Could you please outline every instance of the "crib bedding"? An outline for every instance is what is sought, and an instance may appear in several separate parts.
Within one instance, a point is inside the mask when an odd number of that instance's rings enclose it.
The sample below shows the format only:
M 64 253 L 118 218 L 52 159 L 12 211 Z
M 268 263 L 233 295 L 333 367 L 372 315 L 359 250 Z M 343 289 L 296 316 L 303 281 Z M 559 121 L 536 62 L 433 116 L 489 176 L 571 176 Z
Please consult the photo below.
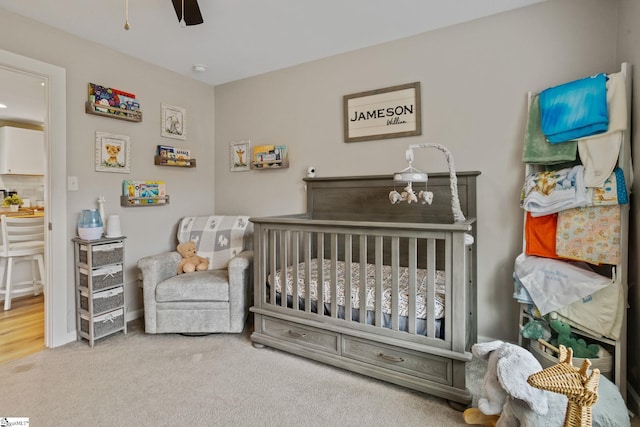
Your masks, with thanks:
M 417 292 L 416 299 L 416 310 L 417 328 L 420 334 L 426 335 L 427 301 L 427 269 L 416 269 Z M 298 278 L 294 281 L 294 267 L 289 265 L 286 269 L 286 292 L 289 306 L 292 304 L 293 284 L 296 283 L 299 300 L 299 306 L 303 307 L 306 295 L 305 270 L 305 263 L 301 261 L 298 265 Z M 409 269 L 405 267 L 399 267 L 399 330 L 406 330 L 409 307 Z M 441 336 L 445 304 L 445 272 L 441 270 L 436 270 L 435 277 L 435 284 L 434 317 L 436 321 L 436 336 Z M 383 285 L 382 300 L 383 326 L 389 328 L 391 324 L 392 304 L 393 298 L 391 286 L 392 280 L 392 267 L 384 265 L 382 269 L 382 281 Z M 375 285 L 376 265 L 367 263 L 366 268 L 366 294 L 367 324 L 373 324 L 373 319 L 376 301 Z M 352 262 L 351 267 L 351 279 L 352 283 L 351 298 L 352 319 L 359 322 L 360 294 L 360 263 Z M 336 261 L 337 279 L 336 286 L 337 292 L 338 317 L 344 319 L 346 266 L 345 261 Z M 327 315 L 331 313 L 331 261 L 326 259 L 322 261 L 324 278 L 323 289 L 324 311 Z M 312 259 L 310 263 L 310 289 L 312 304 L 312 311 L 317 311 L 318 287 L 318 259 Z M 271 274 L 268 278 L 268 285 L 274 285 L 279 299 L 282 291 L 282 273 L 278 270 L 274 281 Z

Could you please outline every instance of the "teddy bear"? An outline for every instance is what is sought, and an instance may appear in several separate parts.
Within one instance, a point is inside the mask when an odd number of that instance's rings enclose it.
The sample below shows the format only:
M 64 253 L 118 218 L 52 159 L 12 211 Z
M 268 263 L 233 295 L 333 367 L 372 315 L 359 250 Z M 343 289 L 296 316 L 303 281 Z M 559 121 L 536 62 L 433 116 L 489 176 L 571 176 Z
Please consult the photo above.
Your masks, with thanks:
M 562 345 L 573 350 L 573 356 L 580 358 L 588 358 L 590 359 L 598 357 L 599 347 L 597 344 L 587 344 L 584 339 L 578 339 L 575 335 L 571 333 L 571 329 L 570 325 L 557 319 L 550 321 L 550 326 L 558 335 L 556 339 L 552 340 L 552 344 L 557 347 Z
M 196 243 L 192 241 L 178 244 L 177 251 L 183 257 L 179 263 L 177 269 L 178 274 L 194 272 L 195 271 L 203 271 L 208 269 L 209 263 L 208 259 L 197 255 Z

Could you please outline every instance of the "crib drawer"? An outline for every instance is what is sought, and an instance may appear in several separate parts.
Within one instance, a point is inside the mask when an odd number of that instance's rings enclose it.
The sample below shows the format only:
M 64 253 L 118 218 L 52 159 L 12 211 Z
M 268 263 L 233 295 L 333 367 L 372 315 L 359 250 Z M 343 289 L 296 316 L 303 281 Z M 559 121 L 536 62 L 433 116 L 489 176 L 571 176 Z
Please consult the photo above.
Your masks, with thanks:
M 437 356 L 429 355 L 394 346 L 364 341 L 353 337 L 345 336 L 344 339 L 342 356 L 368 363 L 409 375 L 414 376 L 449 385 L 452 385 L 452 365 L 451 360 Z
M 339 335 L 334 333 L 302 325 L 265 317 L 263 320 L 263 328 L 265 334 L 290 342 L 333 353 L 338 354 Z

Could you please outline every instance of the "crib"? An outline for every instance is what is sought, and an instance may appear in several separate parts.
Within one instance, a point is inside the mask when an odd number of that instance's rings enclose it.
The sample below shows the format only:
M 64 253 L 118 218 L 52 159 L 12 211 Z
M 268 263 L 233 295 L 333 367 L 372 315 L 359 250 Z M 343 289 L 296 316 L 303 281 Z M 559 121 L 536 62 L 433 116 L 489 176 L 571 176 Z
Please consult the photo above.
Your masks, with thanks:
M 472 357 L 470 349 L 477 339 L 476 320 L 476 178 L 480 172 L 462 172 L 457 174 L 460 205 L 466 220 L 454 223 L 451 211 L 449 174 L 430 174 L 428 184 L 435 197 L 431 205 L 415 204 L 392 205 L 387 195 L 394 187 L 392 176 L 306 178 L 307 196 L 307 213 L 272 217 L 250 218 L 254 225 L 254 328 L 251 338 L 255 347 L 268 346 L 361 374 L 434 395 L 465 405 L 471 404 L 471 395 L 465 384 L 465 367 Z

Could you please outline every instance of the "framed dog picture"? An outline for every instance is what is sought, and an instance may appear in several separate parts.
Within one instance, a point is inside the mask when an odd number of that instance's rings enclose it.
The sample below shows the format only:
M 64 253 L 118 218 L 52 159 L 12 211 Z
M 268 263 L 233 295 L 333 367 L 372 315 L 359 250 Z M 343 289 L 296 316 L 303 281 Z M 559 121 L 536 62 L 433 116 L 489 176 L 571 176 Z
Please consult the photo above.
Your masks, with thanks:
M 96 132 L 95 143 L 95 171 L 101 172 L 130 173 L 130 137 L 125 135 L 120 135 L 103 132 Z

